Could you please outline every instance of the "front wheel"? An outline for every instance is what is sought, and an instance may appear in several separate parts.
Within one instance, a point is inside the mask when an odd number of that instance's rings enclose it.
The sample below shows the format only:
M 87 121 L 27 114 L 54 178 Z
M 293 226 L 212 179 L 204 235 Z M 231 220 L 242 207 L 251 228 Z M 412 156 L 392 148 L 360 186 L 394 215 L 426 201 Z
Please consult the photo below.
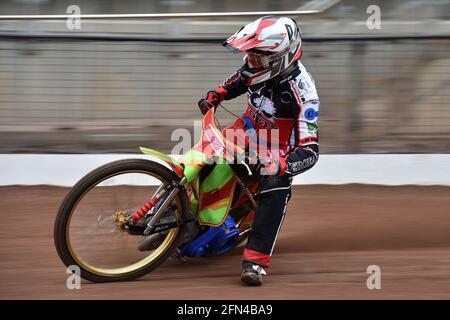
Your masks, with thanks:
M 120 218 L 128 217 L 145 204 L 155 193 L 158 188 L 179 180 L 175 173 L 163 165 L 152 161 L 140 159 L 130 159 L 112 162 L 96 169 L 85 176 L 72 188 L 59 208 L 54 227 L 54 239 L 57 252 L 65 265 L 70 266 L 74 265 L 80 268 L 82 278 L 96 282 L 125 281 L 136 279 L 152 271 L 165 261 L 177 247 L 185 230 L 184 224 L 178 224 L 163 233 L 163 238 L 149 251 L 142 251 L 138 250 L 140 244 L 146 238 L 141 235 L 134 235 L 127 232 L 122 228 Z M 179 222 L 188 220 L 188 201 L 186 193 L 183 188 L 174 199 L 169 211 L 160 220 Z

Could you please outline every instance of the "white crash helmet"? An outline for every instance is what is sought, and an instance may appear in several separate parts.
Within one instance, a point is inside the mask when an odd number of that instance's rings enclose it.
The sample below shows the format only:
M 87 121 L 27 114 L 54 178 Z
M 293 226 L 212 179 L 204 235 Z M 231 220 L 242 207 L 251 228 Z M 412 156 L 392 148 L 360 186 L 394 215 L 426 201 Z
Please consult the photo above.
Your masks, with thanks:
M 268 80 L 278 75 L 299 59 L 302 53 L 301 44 L 301 39 L 302 35 L 300 29 L 297 24 L 293 19 L 285 17 L 269 16 L 265 16 L 254 21 L 244 26 L 237 32 L 226 40 L 223 45 L 234 53 L 241 52 L 245 53 L 244 61 L 248 64 L 248 70 L 244 73 L 248 77 L 247 85 L 251 86 Z

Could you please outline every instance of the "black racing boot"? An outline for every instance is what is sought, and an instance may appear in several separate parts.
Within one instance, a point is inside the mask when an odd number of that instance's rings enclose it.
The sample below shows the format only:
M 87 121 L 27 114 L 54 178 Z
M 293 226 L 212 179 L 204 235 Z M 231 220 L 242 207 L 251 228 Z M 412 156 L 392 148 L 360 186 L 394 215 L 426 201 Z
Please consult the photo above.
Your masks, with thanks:
M 241 277 L 241 281 L 247 285 L 252 286 L 257 286 L 261 285 L 267 273 L 261 265 L 246 261 L 244 261 L 242 266 Z

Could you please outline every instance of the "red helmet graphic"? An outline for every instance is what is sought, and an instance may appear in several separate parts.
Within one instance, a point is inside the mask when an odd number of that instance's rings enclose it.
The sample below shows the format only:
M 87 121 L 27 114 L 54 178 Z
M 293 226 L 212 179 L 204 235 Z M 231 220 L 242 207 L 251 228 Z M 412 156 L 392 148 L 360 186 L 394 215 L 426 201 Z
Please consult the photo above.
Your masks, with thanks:
M 266 81 L 276 76 L 286 69 L 300 58 L 302 52 L 301 45 L 301 32 L 295 21 L 287 17 L 265 16 L 254 21 L 244 26 L 237 32 L 225 41 L 223 45 L 235 53 L 242 52 L 246 54 L 244 59 L 248 64 L 250 70 L 245 73 L 248 76 L 247 85 L 252 85 Z

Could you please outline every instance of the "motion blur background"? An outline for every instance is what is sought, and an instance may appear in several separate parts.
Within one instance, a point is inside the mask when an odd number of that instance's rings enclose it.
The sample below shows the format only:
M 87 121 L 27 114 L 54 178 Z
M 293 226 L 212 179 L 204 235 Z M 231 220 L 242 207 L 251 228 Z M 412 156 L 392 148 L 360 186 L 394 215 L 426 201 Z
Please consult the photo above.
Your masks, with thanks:
M 68 30 L 65 20 L 0 20 L 0 153 L 85 153 L 138 152 L 137 147 L 141 145 L 169 152 L 178 141 L 171 141 L 172 130 L 182 127 L 192 130 L 194 121 L 200 118 L 196 103 L 205 92 L 219 84 L 242 63 L 242 55 L 229 53 L 220 45 L 222 40 L 256 17 L 107 20 L 81 20 L 81 30 Z M 246 1 L 230 0 L 186 0 L 124 1 L 80 0 L 74 1 L 38 0 L 2 0 L 0 4 L 0 15 L 30 14 L 66 14 L 66 8 L 72 4 L 79 5 L 82 14 L 256 11 L 317 10 L 322 12 L 294 17 L 299 22 L 305 38 L 303 62 L 315 78 L 321 102 L 319 123 L 321 153 L 448 153 L 450 149 L 450 93 L 450 37 L 450 0 L 399 0 L 395 1 L 355 0 L 279 0 Z M 366 24 L 368 6 L 374 4 L 381 8 L 381 29 L 369 30 Z M 224 104 L 239 115 L 245 108 L 246 103 L 244 96 Z M 92 35 L 119 36 L 121 40 L 83 40 L 71 37 Z M 228 113 L 220 112 L 222 126 L 234 120 Z M 135 35 L 154 39 L 154 41 L 132 41 Z M 423 39 L 408 39 L 409 35 L 421 36 Z M 58 39 L 44 38 L 55 35 L 64 36 Z
M 150 19 L 82 19 L 80 30 L 69 30 L 65 20 L 0 20 L 0 217 L 0 299 L 187 299 L 216 299 L 419 299 L 450 299 L 450 191 L 450 0 L 261 0 L 257 1 L 225 0 L 0 0 L 0 15 L 65 15 L 68 5 L 79 5 L 82 14 L 229 12 L 312 10 L 318 13 L 295 16 L 304 34 L 302 61 L 315 78 L 321 102 L 319 120 L 321 159 L 313 169 L 294 178 L 294 191 L 277 245 L 266 289 L 240 290 L 238 277 L 242 248 L 213 259 L 194 259 L 185 264 L 168 261 L 142 281 L 111 284 L 82 284 L 82 290 L 66 290 L 67 273 L 55 250 L 52 231 L 57 210 L 70 187 L 90 170 L 118 158 L 148 157 L 136 154 L 140 145 L 170 153 L 177 141 L 170 141 L 173 130 L 181 128 L 193 130 L 194 121 L 199 120 L 198 99 L 220 83 L 242 63 L 242 55 L 234 55 L 221 46 L 222 41 L 257 16 L 216 18 Z M 101 218 L 119 210 L 138 193 L 112 190 L 85 206 L 93 231 Z M 382 290 L 368 290 L 366 269 L 374 264 L 382 269 Z M 372 15 L 366 11 L 371 4 L 381 8 L 381 29 L 368 29 L 366 21 Z M 245 95 L 223 104 L 239 115 L 246 107 Z M 108 236 L 102 247 L 97 240 L 89 242 L 88 248 L 115 248 Z M 234 118 L 222 110 L 218 113 L 222 125 L 228 125 Z M 115 243 L 122 244 L 120 232 Z

